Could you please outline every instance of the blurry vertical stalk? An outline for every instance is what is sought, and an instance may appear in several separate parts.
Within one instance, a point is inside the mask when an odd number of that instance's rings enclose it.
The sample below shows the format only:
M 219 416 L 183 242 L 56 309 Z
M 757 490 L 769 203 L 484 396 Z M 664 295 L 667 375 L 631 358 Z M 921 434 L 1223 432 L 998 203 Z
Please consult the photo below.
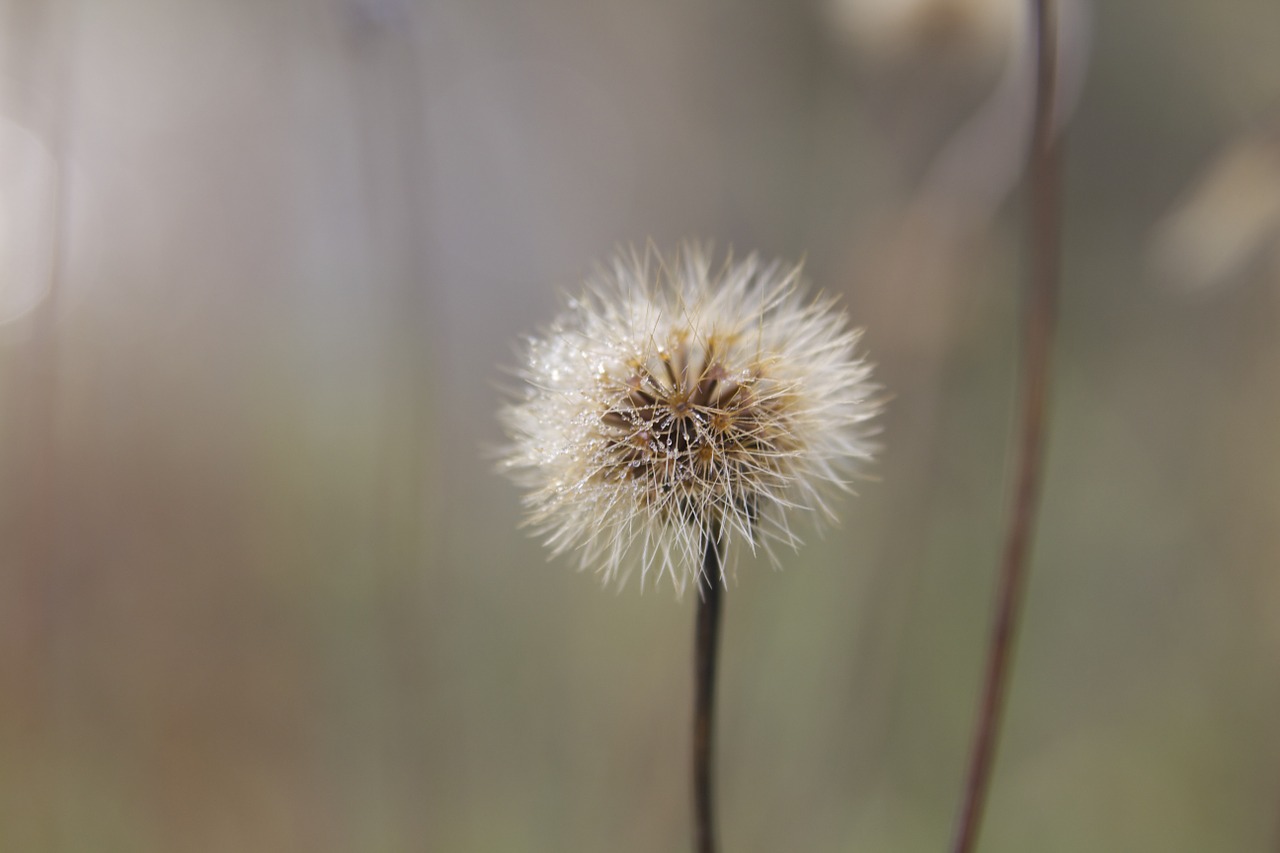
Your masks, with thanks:
M 429 403 L 433 376 L 424 374 L 437 363 L 433 324 L 439 312 L 431 305 L 427 254 L 425 249 L 427 186 L 423 72 L 419 42 L 411 13 L 395 4 L 376 4 L 352 4 L 350 25 L 344 33 L 350 72 L 355 116 L 359 122 L 368 238 L 385 337 L 380 343 L 386 406 L 382 412 L 376 514 L 379 527 L 373 534 L 384 570 L 417 573 L 424 545 L 423 520 L 434 517 L 425 507 L 432 478 L 427 476 L 429 443 L 434 433 Z
M 436 764 L 434 732 L 444 727 L 423 686 L 434 681 L 435 650 L 444 646 L 432 633 L 441 622 L 431 610 L 431 598 L 412 593 L 426 565 L 446 547 L 439 517 L 440 460 L 434 451 L 440 430 L 431 400 L 439 397 L 436 386 L 441 309 L 433 302 L 426 208 L 429 201 L 426 70 L 416 12 L 405 3 L 349 1 L 337 5 L 345 14 L 339 35 L 348 79 L 347 104 L 357 125 L 360 222 L 374 326 L 360 332 L 374 357 L 364 366 L 379 397 L 368 424 L 376 455 L 370 470 L 367 525 L 361 532 L 372 569 L 365 588 L 377 620 L 366 641 L 334 662 L 334 678 L 345 684 L 352 678 L 369 678 L 378 688 L 350 697 L 348 724 L 359 728 L 364 739 L 330 740 L 335 763 L 350 767 L 348 793 L 353 799 L 371 785 L 387 815 L 422 815 L 421 821 L 434 822 L 437 792 L 425 787 L 434 780 L 420 768 Z
M 701 579 L 697 608 L 695 646 L 695 703 L 693 749 L 693 785 L 695 828 L 695 850 L 699 853 L 712 853 L 716 850 L 713 781 L 714 698 L 717 664 L 717 653 L 723 589 L 721 577 L 722 546 L 719 523 L 708 523 L 704 533 L 704 552 Z
M 58 318 L 67 221 L 69 212 L 67 172 L 69 129 L 72 118 L 71 10 L 65 3 L 14 3 L 0 21 L 0 73 L 14 81 L 15 113 L 49 149 L 55 168 L 50 229 L 48 277 L 42 296 L 27 315 L 14 319 L 29 331 L 4 369 L 14 374 L 0 377 L 16 402 L 5 404 L 4 436 L 9 457 L 0 460 L 5 469 L 21 472 L 14 478 L 17 566 L 0 591 L 9 592 L 8 581 L 15 584 L 14 624 L 1 626 L 5 654 L 0 657 L 0 691 L 15 700 L 5 711 L 15 714 L 17 743 L 0 742 L 0 751 L 11 752 L 33 808 L 1 837 L 33 850 L 58 847 L 60 830 L 56 800 L 57 746 L 64 703 L 57 694 L 65 673 L 65 655 L 60 655 L 59 641 L 75 591 L 58 563 L 58 416 L 60 348 Z
M 1041 483 L 1047 420 L 1048 387 L 1059 273 L 1060 226 L 1059 213 L 1060 152 L 1055 130 L 1055 99 L 1057 84 L 1057 43 L 1054 0 L 1031 0 L 1035 34 L 1036 62 L 1035 110 L 1030 160 L 1030 203 L 1028 300 L 1024 316 L 1022 402 L 1017 441 L 1017 459 L 1013 494 L 998 584 L 996 608 L 979 711 L 972 742 L 963 801 L 953 837 L 952 853 L 969 853 L 975 847 L 989 787 L 1024 588 Z

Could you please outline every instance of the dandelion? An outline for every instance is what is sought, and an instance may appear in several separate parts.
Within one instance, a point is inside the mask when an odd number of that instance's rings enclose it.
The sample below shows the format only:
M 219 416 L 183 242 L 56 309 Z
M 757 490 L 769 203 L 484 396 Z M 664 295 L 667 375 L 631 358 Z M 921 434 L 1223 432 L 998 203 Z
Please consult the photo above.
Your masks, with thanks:
M 761 262 L 755 255 L 713 268 L 707 250 L 689 244 L 668 260 L 651 251 L 619 254 L 608 270 L 601 270 L 543 335 L 528 340 L 520 375 L 525 384 L 520 399 L 503 411 L 511 441 L 501 465 L 526 487 L 527 523 L 542 534 L 555 554 L 576 550 L 581 564 L 622 585 L 637 566 L 642 586 L 653 571 L 670 579 L 679 595 L 692 579 L 699 588 L 725 582 L 723 559 L 708 573 L 704 554 L 743 543 L 752 553 L 761 548 L 777 561 L 771 545 L 799 546 L 792 524 L 797 515 L 834 517 L 827 502 L 872 454 L 866 422 L 880 409 L 868 364 L 856 351 L 858 336 L 828 296 L 807 301 L 798 266 Z
M 726 548 L 739 541 L 772 554 L 771 543 L 800 544 L 790 524 L 797 513 L 832 515 L 825 494 L 841 487 L 872 454 L 866 422 L 879 412 L 868 363 L 856 353 L 857 336 L 829 297 L 806 301 L 798 267 L 728 259 L 714 273 L 706 249 L 688 244 L 670 261 L 650 252 L 619 255 L 540 337 L 530 338 L 520 374 L 526 383 L 521 399 L 503 411 L 513 441 L 501 464 L 527 487 L 528 522 L 543 533 L 555 554 L 576 548 L 583 564 L 620 583 L 639 564 L 642 582 L 654 568 L 682 593 L 692 578 L 699 589 L 694 656 L 693 805 L 696 849 L 701 853 L 716 851 L 712 789 L 712 735 L 717 652 Z

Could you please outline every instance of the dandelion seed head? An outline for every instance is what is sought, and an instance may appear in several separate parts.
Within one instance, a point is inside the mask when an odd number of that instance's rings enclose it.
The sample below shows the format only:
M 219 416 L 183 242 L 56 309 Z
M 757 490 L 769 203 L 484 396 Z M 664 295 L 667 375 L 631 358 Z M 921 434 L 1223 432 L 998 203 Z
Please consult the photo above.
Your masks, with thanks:
M 519 372 L 524 387 L 502 413 L 511 440 L 500 463 L 526 490 L 527 523 L 542 535 L 554 554 L 575 550 L 581 564 L 622 585 L 638 567 L 642 586 L 652 574 L 669 578 L 679 594 L 698 577 L 705 531 L 718 529 L 727 549 L 740 542 L 775 558 L 771 545 L 799 546 L 791 525 L 798 515 L 834 517 L 826 501 L 874 454 L 867 423 L 880 410 L 870 366 L 857 352 L 858 336 L 830 298 L 807 299 L 799 268 L 762 262 L 755 256 L 713 267 L 708 250 L 687 244 L 670 259 L 651 251 L 622 253 L 590 280 L 583 294 L 566 300 L 565 310 L 543 334 L 527 340 Z

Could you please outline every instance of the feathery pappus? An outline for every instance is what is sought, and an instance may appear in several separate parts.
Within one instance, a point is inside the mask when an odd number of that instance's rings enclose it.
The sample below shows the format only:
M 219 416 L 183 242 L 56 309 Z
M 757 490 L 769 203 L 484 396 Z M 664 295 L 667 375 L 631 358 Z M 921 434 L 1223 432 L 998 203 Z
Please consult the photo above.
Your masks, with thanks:
M 518 374 L 524 385 L 502 414 L 510 439 L 499 465 L 526 489 L 527 523 L 544 536 L 554 554 L 576 550 L 581 565 L 622 584 L 638 566 L 642 587 L 651 572 L 670 577 L 679 595 L 689 583 L 721 583 L 725 578 L 700 578 L 700 553 L 707 536 L 717 536 L 728 550 L 741 541 L 753 551 L 777 543 L 797 547 L 792 521 L 799 514 L 833 516 L 826 499 L 874 455 L 867 423 L 881 408 L 869 363 L 857 352 L 858 335 L 830 297 L 807 298 L 800 267 L 761 262 L 755 255 L 713 266 L 708 249 L 687 243 L 671 258 L 653 251 L 619 253 L 608 268 L 599 271 L 544 333 L 527 340 Z

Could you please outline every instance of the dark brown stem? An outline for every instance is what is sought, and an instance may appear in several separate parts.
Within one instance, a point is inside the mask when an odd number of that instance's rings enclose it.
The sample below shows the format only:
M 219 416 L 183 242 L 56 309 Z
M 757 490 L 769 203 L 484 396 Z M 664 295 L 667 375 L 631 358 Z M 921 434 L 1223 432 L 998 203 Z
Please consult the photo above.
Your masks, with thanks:
M 951 847 L 952 853 L 970 853 L 975 847 L 989 787 L 1024 588 L 1041 483 L 1046 430 L 1051 348 L 1055 323 L 1055 306 L 1059 275 L 1060 227 L 1059 215 L 1060 149 L 1055 126 L 1055 94 L 1057 78 L 1056 18 L 1053 0 L 1033 0 L 1037 65 L 1034 126 L 1030 159 L 1029 299 L 1024 318 L 1022 400 L 1014 490 L 999 577 L 994 624 L 988 652 L 982 698 L 973 738 L 963 801 Z
M 713 787 L 713 737 L 714 703 L 719 627 L 722 609 L 721 546 L 718 524 L 709 524 L 704 534 L 704 551 L 697 609 L 695 645 L 695 703 L 693 749 L 693 784 L 695 831 L 695 848 L 698 853 L 713 853 L 717 849 L 714 816 Z

